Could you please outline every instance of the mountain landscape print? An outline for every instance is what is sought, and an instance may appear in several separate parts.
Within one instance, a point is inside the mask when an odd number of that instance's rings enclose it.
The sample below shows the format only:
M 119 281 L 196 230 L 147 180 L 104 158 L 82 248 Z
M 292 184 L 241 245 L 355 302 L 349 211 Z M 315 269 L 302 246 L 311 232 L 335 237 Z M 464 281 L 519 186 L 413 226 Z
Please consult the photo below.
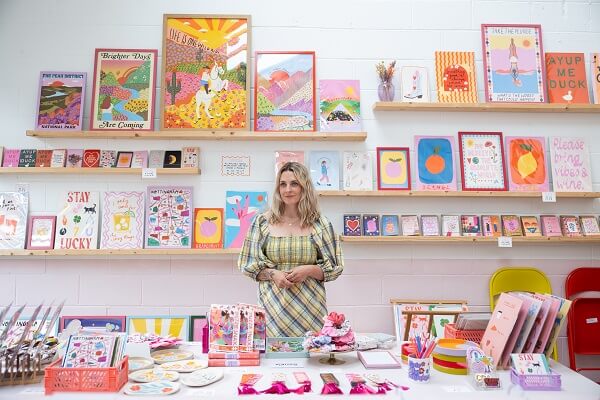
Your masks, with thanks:
M 338 80 L 328 79 L 319 81 L 320 105 L 320 130 L 332 132 L 357 132 L 361 130 L 360 105 L 360 80 Z
M 256 52 L 255 105 L 255 131 L 315 131 L 315 52 Z
M 40 78 L 39 99 L 36 120 L 37 130 L 43 130 L 66 129 L 73 130 L 82 130 L 82 101 L 84 97 L 86 80 L 86 73 L 82 72 L 40 72 Z

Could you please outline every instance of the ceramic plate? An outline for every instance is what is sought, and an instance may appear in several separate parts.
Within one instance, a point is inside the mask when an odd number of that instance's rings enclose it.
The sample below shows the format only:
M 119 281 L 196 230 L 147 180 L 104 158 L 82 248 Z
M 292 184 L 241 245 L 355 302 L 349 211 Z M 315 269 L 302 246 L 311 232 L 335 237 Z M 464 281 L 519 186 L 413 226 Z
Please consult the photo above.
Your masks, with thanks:
M 140 370 L 146 369 L 153 368 L 155 362 L 151 359 L 143 357 L 129 357 L 128 366 L 129 364 L 129 372 L 134 372 Z
M 175 393 L 180 390 L 180 384 L 176 382 L 162 381 L 146 383 L 132 383 L 125 385 L 124 393 L 128 395 L 167 395 Z
M 168 381 L 176 381 L 179 377 L 179 373 L 174 371 L 167 371 L 157 368 L 152 370 L 148 369 L 144 370 L 140 370 L 129 374 L 129 379 L 135 382 L 147 383 L 152 382 L 163 380 Z
M 164 363 L 160 365 L 160 368 L 166 370 L 171 371 L 184 372 L 184 373 L 188 372 L 192 372 L 201 369 L 207 368 L 209 363 L 205 360 L 193 359 L 188 360 L 171 362 Z
M 193 352 L 176 349 L 167 349 L 165 350 L 161 350 L 153 352 L 151 356 L 157 364 L 162 364 L 167 362 L 171 362 L 187 360 L 193 358 Z
M 205 386 L 211 384 L 223 378 L 224 375 L 222 369 L 216 369 L 213 368 L 209 369 L 196 371 L 188 375 L 182 376 L 181 381 L 184 384 L 188 386 L 196 386 L 194 387 Z

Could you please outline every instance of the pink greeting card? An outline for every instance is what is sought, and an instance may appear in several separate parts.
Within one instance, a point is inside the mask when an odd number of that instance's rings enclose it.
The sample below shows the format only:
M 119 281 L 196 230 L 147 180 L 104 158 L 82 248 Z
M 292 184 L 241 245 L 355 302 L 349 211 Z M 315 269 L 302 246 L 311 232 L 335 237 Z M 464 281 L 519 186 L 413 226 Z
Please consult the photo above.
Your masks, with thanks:
M 531 298 L 532 297 L 538 300 L 542 301 L 542 306 L 533 324 L 533 326 L 522 350 L 523 353 L 531 353 L 534 349 L 538 339 L 542 331 L 552 304 L 552 301 L 549 296 L 536 294 L 531 294 Z
M 542 231 L 543 236 L 553 237 L 554 236 L 562 236 L 562 233 L 559 218 L 553 215 L 541 215 L 540 219 Z
M 516 322 L 517 322 L 523 301 L 516 296 L 506 293 L 501 293 L 493 312 L 481 342 L 481 346 L 485 353 L 493 359 L 495 368 L 498 365 L 507 343 L 511 335 Z

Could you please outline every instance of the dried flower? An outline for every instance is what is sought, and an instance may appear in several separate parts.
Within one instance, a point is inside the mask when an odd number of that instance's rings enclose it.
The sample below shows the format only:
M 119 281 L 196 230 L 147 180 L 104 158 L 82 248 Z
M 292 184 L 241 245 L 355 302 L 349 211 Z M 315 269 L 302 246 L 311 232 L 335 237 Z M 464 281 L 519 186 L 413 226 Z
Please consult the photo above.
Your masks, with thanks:
M 388 82 L 392 80 L 395 71 L 395 67 L 396 61 L 392 61 L 388 66 L 386 69 L 384 62 L 382 61 L 376 64 L 376 70 L 378 74 L 381 81 L 384 82 Z

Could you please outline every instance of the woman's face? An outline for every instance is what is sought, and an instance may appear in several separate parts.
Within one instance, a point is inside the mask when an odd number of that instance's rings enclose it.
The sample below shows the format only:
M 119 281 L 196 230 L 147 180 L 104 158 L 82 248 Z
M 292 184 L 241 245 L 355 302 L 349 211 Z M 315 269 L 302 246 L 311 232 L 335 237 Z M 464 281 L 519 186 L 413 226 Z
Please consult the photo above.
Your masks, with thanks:
M 294 173 L 290 171 L 284 171 L 281 175 L 279 183 L 279 193 L 282 200 L 286 206 L 296 206 L 300 201 L 302 192 L 302 188 Z

